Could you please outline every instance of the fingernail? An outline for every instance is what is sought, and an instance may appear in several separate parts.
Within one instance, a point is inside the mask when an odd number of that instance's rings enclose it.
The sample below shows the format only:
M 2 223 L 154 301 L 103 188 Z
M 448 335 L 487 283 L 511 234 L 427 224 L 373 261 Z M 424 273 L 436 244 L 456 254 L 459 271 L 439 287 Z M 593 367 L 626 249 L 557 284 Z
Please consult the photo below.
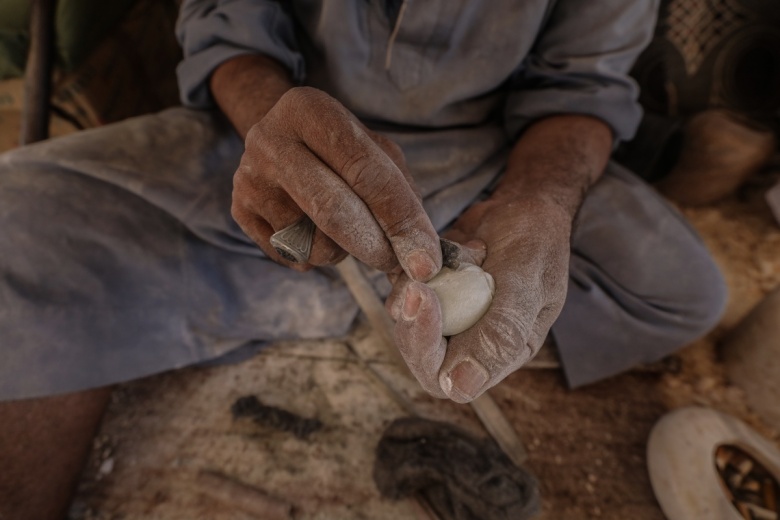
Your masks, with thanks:
M 408 254 L 406 258 L 406 264 L 413 279 L 421 281 L 426 281 L 437 272 L 437 265 L 429 254 L 422 250 L 415 250 Z
M 421 306 L 423 298 L 422 292 L 411 283 L 407 288 L 402 310 L 403 317 L 407 320 L 413 320 L 417 315 Z
M 443 374 L 440 378 L 440 384 L 442 388 L 453 400 L 461 402 L 468 402 L 474 399 L 489 379 L 489 373 L 478 361 L 468 358 L 459 363 L 447 374 Z

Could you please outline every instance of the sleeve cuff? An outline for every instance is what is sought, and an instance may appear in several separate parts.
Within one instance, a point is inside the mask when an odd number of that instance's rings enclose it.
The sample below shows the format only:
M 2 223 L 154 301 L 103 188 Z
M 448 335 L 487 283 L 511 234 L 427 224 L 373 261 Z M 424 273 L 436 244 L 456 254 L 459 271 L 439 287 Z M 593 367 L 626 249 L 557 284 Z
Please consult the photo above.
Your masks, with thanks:
M 633 88 L 634 96 L 627 95 L 625 86 L 595 86 L 588 89 L 573 90 L 564 88 L 551 87 L 537 90 L 517 91 L 510 95 L 506 105 L 505 120 L 506 129 L 511 139 L 516 140 L 526 127 L 535 121 L 552 115 L 573 114 L 589 115 L 600 119 L 611 127 L 617 142 L 630 140 L 634 135 L 642 117 L 642 110 L 635 98 L 637 92 L 636 87 Z
M 217 45 L 207 49 L 182 61 L 178 66 L 176 70 L 180 92 L 180 98 L 183 105 L 194 108 L 212 108 L 215 104 L 209 86 L 210 76 L 222 63 L 238 56 L 252 54 L 263 54 L 277 60 L 290 71 L 294 82 L 301 84 L 304 77 L 302 58 L 299 63 L 285 63 L 280 56 L 276 56 L 272 53 L 260 52 L 253 49 L 245 49 L 223 45 Z
M 209 80 L 214 70 L 222 63 L 237 56 L 249 54 L 262 54 L 275 60 L 289 70 L 294 81 L 301 84 L 305 76 L 304 60 L 297 48 L 294 25 L 288 14 L 276 2 L 258 1 L 253 3 L 241 2 L 225 2 L 218 5 L 213 2 L 191 0 L 183 6 L 177 28 L 177 34 L 183 50 L 184 58 L 177 68 L 177 73 L 181 100 L 184 105 L 195 108 L 209 108 L 215 105 L 209 87 Z

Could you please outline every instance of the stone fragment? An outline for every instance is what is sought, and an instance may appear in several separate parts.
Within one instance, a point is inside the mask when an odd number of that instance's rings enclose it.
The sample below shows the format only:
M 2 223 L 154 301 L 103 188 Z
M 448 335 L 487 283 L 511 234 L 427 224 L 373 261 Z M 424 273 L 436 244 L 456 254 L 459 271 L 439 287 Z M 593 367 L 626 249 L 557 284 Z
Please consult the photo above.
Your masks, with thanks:
M 427 284 L 437 295 L 442 310 L 443 336 L 451 336 L 467 330 L 485 314 L 491 304 L 495 289 L 493 277 L 476 265 L 462 262 L 456 271 L 445 267 Z

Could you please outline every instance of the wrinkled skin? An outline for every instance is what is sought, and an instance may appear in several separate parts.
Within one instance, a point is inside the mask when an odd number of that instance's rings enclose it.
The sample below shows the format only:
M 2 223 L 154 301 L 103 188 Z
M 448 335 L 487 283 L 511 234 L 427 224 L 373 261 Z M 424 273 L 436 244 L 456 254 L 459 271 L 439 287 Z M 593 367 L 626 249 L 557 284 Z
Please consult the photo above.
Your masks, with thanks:
M 419 197 L 413 188 L 399 147 L 386 138 L 368 130 L 336 100 L 316 89 L 300 87 L 287 91 L 262 120 L 250 129 L 246 138 L 246 150 L 234 178 L 232 215 L 244 231 L 274 260 L 299 270 L 336 263 L 348 253 L 370 266 L 386 272 L 400 268 L 413 279 L 424 281 L 435 275 L 441 267 L 441 252 L 436 231 L 424 211 Z M 270 235 L 300 219 L 306 213 L 316 225 L 309 264 L 301 265 L 284 260 L 270 245 Z
M 479 265 L 494 278 L 496 291 L 489 311 L 471 328 L 450 338 L 441 337 L 441 311 L 432 291 L 426 286 L 401 274 L 393 277 L 394 289 L 387 303 L 388 308 L 397 321 L 395 332 L 399 350 L 422 386 L 432 394 L 459 402 L 470 402 L 532 358 L 540 348 L 550 328 L 562 309 L 566 297 L 571 236 L 573 221 L 589 187 L 601 176 L 611 151 L 613 131 L 600 120 L 583 115 L 561 114 L 539 120 L 525 130 L 512 148 L 503 177 L 490 199 L 475 204 L 460 216 L 445 236 L 464 245 L 466 260 Z

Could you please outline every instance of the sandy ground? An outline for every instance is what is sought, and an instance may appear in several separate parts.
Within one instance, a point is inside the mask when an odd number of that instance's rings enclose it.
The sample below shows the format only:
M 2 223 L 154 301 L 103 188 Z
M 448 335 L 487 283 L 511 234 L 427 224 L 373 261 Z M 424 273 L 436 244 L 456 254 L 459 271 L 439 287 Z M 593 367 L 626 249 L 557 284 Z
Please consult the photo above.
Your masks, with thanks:
M 413 400 L 422 416 L 454 422 L 476 433 L 484 434 L 469 407 L 430 399 L 396 371 L 379 347 L 378 340 L 366 326 L 359 326 L 349 337 L 325 341 L 278 344 L 240 365 L 174 372 L 124 385 L 115 394 L 72 509 L 72 519 L 214 519 L 277 518 L 270 512 L 260 515 L 238 499 L 226 497 L 200 475 L 205 471 L 217 472 L 263 491 L 270 499 L 294 504 L 297 519 L 419 519 L 415 504 L 411 500 L 392 502 L 379 497 L 371 478 L 373 451 L 386 423 L 404 414 L 356 361 L 354 351 L 360 352 L 393 386 Z M 683 210 L 706 241 L 726 275 L 732 297 L 721 325 L 709 336 L 680 352 L 681 370 L 677 373 L 632 372 L 576 391 L 568 391 L 558 370 L 526 370 L 513 374 L 493 394 L 529 448 L 528 468 L 540 479 L 544 519 L 581 519 L 585 518 L 663 520 L 646 473 L 645 444 L 651 427 L 666 410 L 691 404 L 707 405 L 740 416 L 777 443 L 780 436 L 749 411 L 740 390 L 726 382 L 716 344 L 770 289 L 780 285 L 780 230 L 762 200 L 763 189 L 778 176 L 766 174 L 726 201 L 710 207 Z M 257 394 L 263 401 L 307 417 L 318 417 L 325 426 L 305 441 L 286 433 L 232 418 L 229 410 L 236 397 Z

